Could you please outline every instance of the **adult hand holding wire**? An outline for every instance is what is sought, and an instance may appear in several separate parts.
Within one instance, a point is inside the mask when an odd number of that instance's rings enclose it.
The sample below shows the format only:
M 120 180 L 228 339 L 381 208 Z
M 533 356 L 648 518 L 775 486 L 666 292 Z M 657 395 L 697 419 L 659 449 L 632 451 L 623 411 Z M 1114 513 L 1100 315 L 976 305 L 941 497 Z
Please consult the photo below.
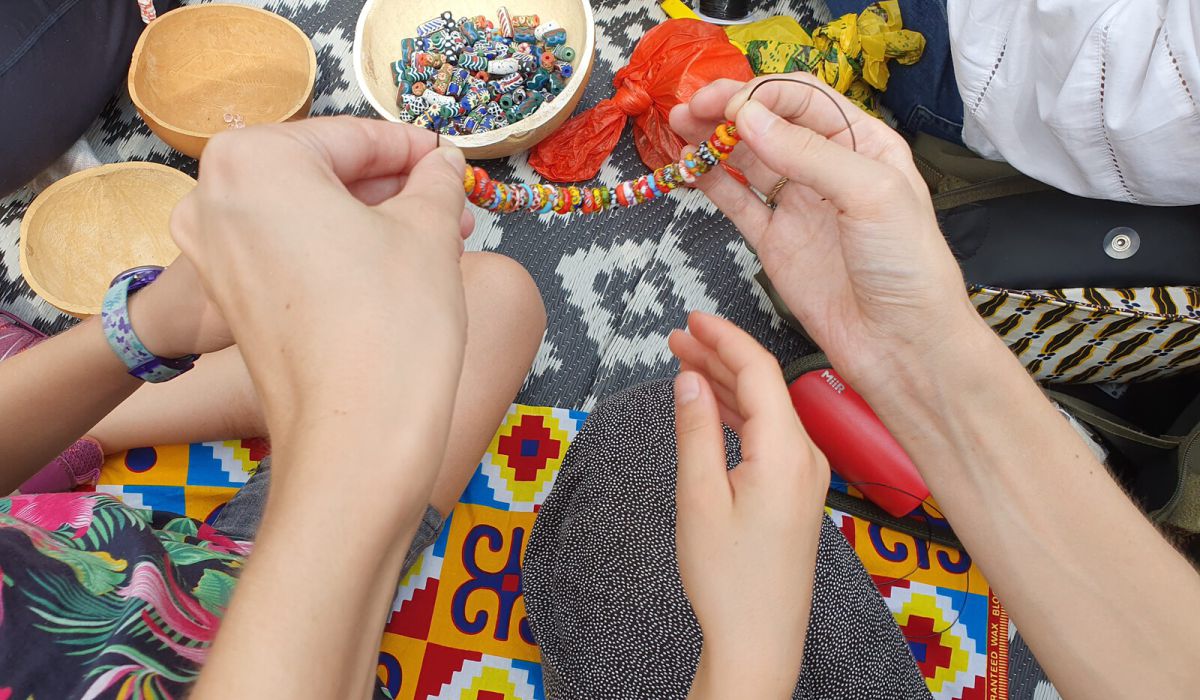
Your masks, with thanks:
M 958 267 L 941 237 L 925 185 L 916 170 L 906 143 L 897 133 L 805 73 L 741 83 L 722 79 L 697 92 L 689 104 L 679 106 L 671 114 L 672 127 L 687 139 L 702 139 L 723 119 L 735 120 L 742 142 L 728 161 L 742 171 L 759 193 L 774 193 L 773 208 L 727 173 L 715 170 L 696 184 L 731 219 L 758 254 L 766 272 L 793 313 L 839 371 L 862 393 L 891 382 L 888 369 L 878 360 L 898 343 L 908 343 L 920 352 L 932 352 L 963 325 L 980 325 L 967 299 Z
M 459 258 L 469 219 L 464 218 L 463 155 L 454 148 L 436 149 L 433 135 L 418 129 L 371 120 L 336 118 L 248 129 L 218 136 L 206 148 L 198 186 L 174 211 L 171 232 L 235 336 L 264 408 L 274 454 L 270 495 L 254 549 L 192 697 L 369 697 L 378 642 L 404 557 L 427 504 L 446 445 L 464 355 L 466 311 Z
M 1200 576 L 1147 521 L 1002 342 L 981 320 L 964 293 L 962 277 L 935 221 L 931 201 L 904 141 L 887 127 L 804 76 L 761 79 L 757 86 L 724 82 L 711 85 L 671 115 L 674 128 L 691 137 L 723 118 L 735 119 L 743 144 L 730 159 L 760 192 L 775 192 L 775 209 L 722 172 L 699 184 L 757 250 L 765 270 L 784 300 L 839 371 L 860 392 L 916 464 L 938 504 L 1004 604 L 1045 671 L 1064 697 L 1182 698 L 1195 696 L 1200 670 L 1193 662 L 1195 629 L 1200 626 Z

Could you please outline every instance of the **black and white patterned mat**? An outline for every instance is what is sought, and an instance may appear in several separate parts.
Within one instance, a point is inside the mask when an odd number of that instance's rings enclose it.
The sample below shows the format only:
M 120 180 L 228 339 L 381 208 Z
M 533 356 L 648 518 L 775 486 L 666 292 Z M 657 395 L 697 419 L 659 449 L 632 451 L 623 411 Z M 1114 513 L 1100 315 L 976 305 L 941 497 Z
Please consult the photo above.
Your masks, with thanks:
M 730 223 L 697 192 L 688 192 L 639 208 L 595 217 L 501 216 L 476 210 L 478 226 L 467 248 L 497 251 L 524 264 L 540 287 L 548 312 L 548 332 L 520 400 L 525 403 L 591 409 L 597 400 L 642 381 L 669 376 L 675 369 L 665 341 L 670 330 L 682 326 L 687 312 L 697 308 L 732 318 L 785 359 L 805 352 L 801 342 L 783 326 L 752 279 L 757 264 Z M 291 19 L 313 39 L 319 66 L 313 115 L 353 114 L 375 116 L 356 84 L 351 57 L 356 22 L 364 0 L 242 0 L 241 4 L 260 6 Z M 666 18 L 653 0 L 593 0 L 597 26 L 596 65 L 580 110 L 612 95 L 612 74 L 623 65 L 642 33 Z M 143 123 L 122 88 L 85 136 L 102 162 L 146 160 L 164 163 L 196 175 L 196 162 L 166 147 Z M 48 330 L 61 330 L 71 322 L 35 296 L 21 279 L 17 256 L 20 220 L 34 194 L 26 188 L 0 200 L 0 306 Z M 607 185 L 644 172 L 628 133 L 598 177 Z M 809 27 L 827 15 L 822 0 L 775 0 L 773 8 L 792 14 Z M 494 177 L 527 181 L 537 179 L 524 154 L 486 164 Z

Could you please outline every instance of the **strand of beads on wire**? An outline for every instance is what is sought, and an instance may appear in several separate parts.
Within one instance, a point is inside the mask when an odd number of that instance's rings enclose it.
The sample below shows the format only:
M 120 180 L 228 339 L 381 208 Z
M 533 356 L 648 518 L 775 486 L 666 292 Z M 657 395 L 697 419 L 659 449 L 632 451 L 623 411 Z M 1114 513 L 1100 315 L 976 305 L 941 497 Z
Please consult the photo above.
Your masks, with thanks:
M 602 212 L 615 206 L 628 207 L 662 197 L 682 185 L 692 183 L 728 158 L 740 140 L 734 123 L 728 121 L 719 125 L 712 136 L 679 161 L 659 168 L 652 173 L 611 186 L 588 187 L 505 183 L 491 179 L 483 168 L 467 166 L 463 185 L 470 202 L 482 208 L 503 213 L 526 211 L 541 214 L 553 212 L 564 216 L 576 211 L 588 214 Z

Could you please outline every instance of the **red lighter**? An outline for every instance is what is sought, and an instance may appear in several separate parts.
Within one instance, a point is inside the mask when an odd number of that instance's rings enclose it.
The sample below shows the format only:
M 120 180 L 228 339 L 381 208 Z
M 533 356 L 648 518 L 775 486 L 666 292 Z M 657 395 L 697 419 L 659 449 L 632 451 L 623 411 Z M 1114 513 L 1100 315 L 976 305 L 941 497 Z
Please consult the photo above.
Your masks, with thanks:
M 803 374 L 789 384 L 789 391 L 793 404 L 809 435 L 826 456 L 833 470 L 872 501 L 893 516 L 902 517 L 916 509 L 929 495 L 929 491 L 910 458 L 861 396 L 855 392 L 833 369 L 818 369 Z

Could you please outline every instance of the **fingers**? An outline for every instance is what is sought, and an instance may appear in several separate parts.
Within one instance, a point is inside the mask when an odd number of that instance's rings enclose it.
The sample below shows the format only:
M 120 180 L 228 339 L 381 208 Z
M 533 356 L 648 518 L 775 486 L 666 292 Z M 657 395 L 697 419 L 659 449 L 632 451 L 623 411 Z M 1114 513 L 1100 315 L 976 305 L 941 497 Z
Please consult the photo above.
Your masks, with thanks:
M 789 178 L 792 182 L 807 186 L 834 203 L 839 210 L 861 215 L 865 211 L 888 206 L 888 199 L 878 193 L 898 180 L 907 187 L 900 172 L 866 156 L 858 154 L 830 140 L 816 131 L 787 121 L 756 100 L 743 103 L 734 117 L 744 146 L 749 147 L 767 168 Z
M 865 146 L 875 139 L 896 137 L 894 131 L 883 122 L 871 116 L 813 76 L 806 73 L 794 73 L 783 76 L 768 76 L 751 81 L 730 97 L 723 112 L 723 117 L 734 121 L 743 106 L 752 99 L 787 121 L 811 130 L 824 137 L 848 148 L 852 148 L 854 140 Z
M 473 232 L 475 222 L 475 218 L 473 214 L 464 207 L 460 220 L 460 234 L 463 240 L 468 239 Z
M 338 179 L 346 184 L 383 176 L 407 173 L 427 154 L 436 148 L 436 137 L 432 132 L 403 124 L 395 124 L 380 120 L 343 117 L 309 119 L 274 127 L 281 134 L 285 134 L 310 150 L 319 162 L 331 170 Z
M 728 79 L 720 79 L 698 90 L 687 104 L 687 115 L 680 115 L 684 120 L 678 126 L 700 128 L 699 132 L 692 135 L 679 130 L 680 134 L 694 140 L 708 137 L 713 125 L 725 119 L 726 105 L 748 85 L 744 82 Z M 676 127 L 674 109 L 672 113 L 672 126 Z
M 724 436 L 719 419 L 716 401 L 707 382 L 699 373 L 683 372 L 675 379 L 676 435 L 678 459 L 677 501 L 681 510 L 693 509 L 702 513 L 720 505 L 727 505 L 733 500 L 726 470 Z
M 775 358 L 750 336 L 729 321 L 708 314 L 693 312 L 689 317 L 689 330 L 696 340 L 715 353 L 728 370 L 736 377 L 736 396 L 738 412 L 745 418 L 745 425 L 741 433 L 743 440 L 743 455 L 746 460 L 753 460 L 757 457 L 793 453 L 808 441 L 795 413 L 779 365 Z
M 725 121 L 724 110 L 729 98 L 741 90 L 744 83 L 730 80 L 721 80 L 711 84 L 696 93 L 690 102 L 676 106 L 670 113 L 671 128 L 691 143 L 698 144 L 709 138 L 718 124 Z M 736 148 L 729 158 L 729 164 L 743 172 L 754 188 L 766 192 L 779 179 L 779 175 L 763 165 L 749 148 Z M 705 182 L 712 179 L 713 175 L 706 175 L 700 182 Z
M 346 183 L 346 187 L 350 194 L 367 206 L 375 206 L 397 195 L 403 188 L 407 180 L 407 174 L 391 174 L 366 179 L 351 183 Z
M 433 150 L 418 160 L 412 168 L 404 189 L 396 196 L 380 204 L 377 208 L 394 217 L 410 219 L 416 217 L 429 228 L 462 231 L 462 216 L 466 203 L 463 180 L 466 163 L 462 152 L 456 148 L 447 146 Z
M 734 224 L 752 246 L 757 247 L 759 238 L 766 231 L 771 215 L 771 211 L 754 191 L 736 180 L 722 168 L 715 168 L 697 179 L 695 187 L 705 193 L 709 198 Z M 695 149 L 688 147 L 685 152 Z
M 668 345 L 680 363 L 681 371 L 693 371 L 702 374 L 709 384 L 717 401 L 721 420 L 736 430 L 740 430 L 744 421 L 737 408 L 736 389 L 736 377 L 726 368 L 717 355 L 690 335 L 677 329 L 668 336 Z

